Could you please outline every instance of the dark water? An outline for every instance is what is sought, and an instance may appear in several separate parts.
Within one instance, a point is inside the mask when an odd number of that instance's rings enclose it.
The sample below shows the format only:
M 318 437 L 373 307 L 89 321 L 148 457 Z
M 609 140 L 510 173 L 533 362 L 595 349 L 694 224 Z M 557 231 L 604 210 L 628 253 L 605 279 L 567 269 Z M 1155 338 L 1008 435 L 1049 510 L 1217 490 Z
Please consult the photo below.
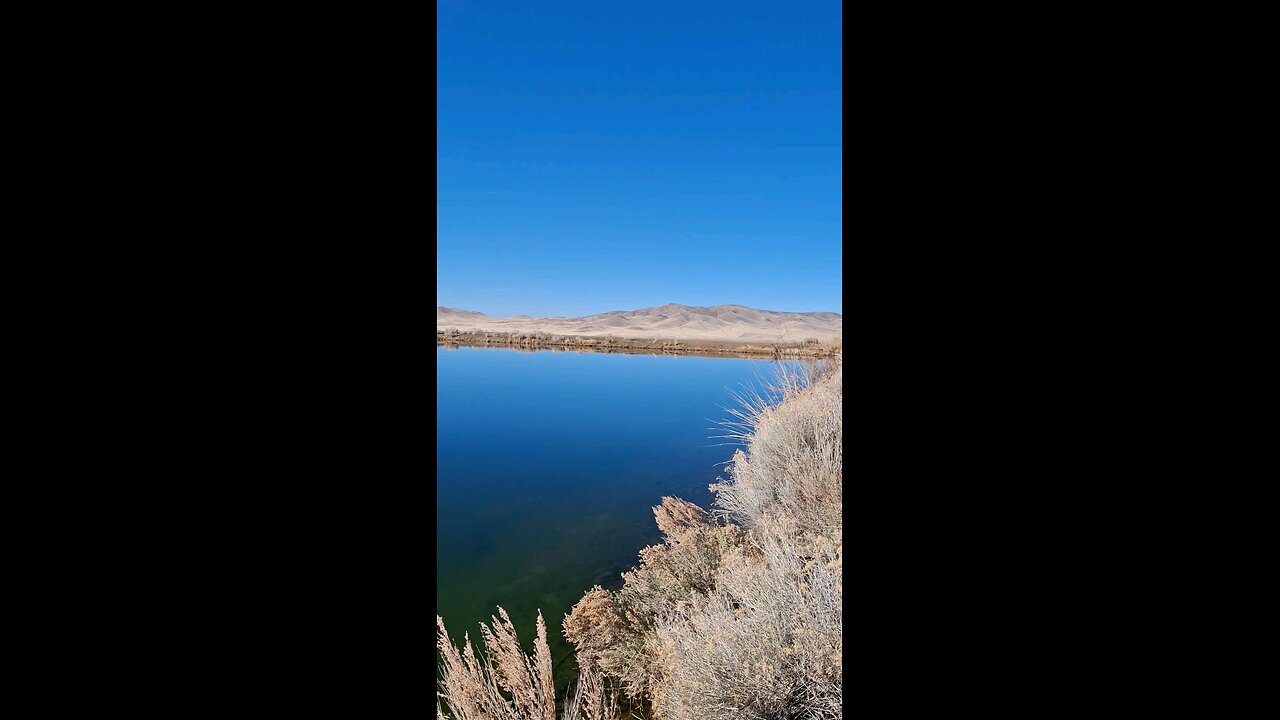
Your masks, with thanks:
M 638 549 L 661 540 L 650 509 L 665 495 L 677 496 L 708 508 L 712 497 L 706 486 L 715 481 L 733 452 L 713 427 L 733 402 L 731 394 L 772 375 L 774 363 L 762 360 L 438 347 L 437 404 L 438 435 L 437 610 L 458 642 L 465 629 L 478 645 L 478 622 L 489 618 L 500 604 L 511 616 L 521 638 L 529 648 L 539 607 L 548 625 L 549 641 L 560 691 L 574 673 L 560 625 L 564 615 L 595 583 L 614 590 L 621 586 L 620 572 L 635 564 Z

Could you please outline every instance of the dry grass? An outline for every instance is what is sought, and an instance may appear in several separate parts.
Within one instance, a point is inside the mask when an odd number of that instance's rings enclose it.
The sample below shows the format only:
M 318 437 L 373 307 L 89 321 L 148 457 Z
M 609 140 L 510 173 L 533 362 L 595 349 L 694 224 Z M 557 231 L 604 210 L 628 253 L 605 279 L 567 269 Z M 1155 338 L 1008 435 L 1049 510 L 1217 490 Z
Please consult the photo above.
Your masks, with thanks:
M 546 627 L 540 612 L 537 621 L 537 637 L 532 658 L 522 651 L 509 616 L 500 606 L 499 617 L 491 617 L 492 627 L 481 625 L 487 656 L 481 661 L 473 648 L 468 635 L 464 635 L 464 647 L 461 652 L 449 637 L 442 618 L 437 615 L 437 648 L 439 652 L 437 720 L 557 720 L 551 658 L 547 642 Z M 617 714 L 617 697 L 595 670 L 585 669 L 559 720 L 613 720 Z
M 620 715 L 620 705 L 618 696 L 606 683 L 601 673 L 592 668 L 583 668 L 574 691 L 567 702 L 563 717 L 581 720 L 614 720 Z

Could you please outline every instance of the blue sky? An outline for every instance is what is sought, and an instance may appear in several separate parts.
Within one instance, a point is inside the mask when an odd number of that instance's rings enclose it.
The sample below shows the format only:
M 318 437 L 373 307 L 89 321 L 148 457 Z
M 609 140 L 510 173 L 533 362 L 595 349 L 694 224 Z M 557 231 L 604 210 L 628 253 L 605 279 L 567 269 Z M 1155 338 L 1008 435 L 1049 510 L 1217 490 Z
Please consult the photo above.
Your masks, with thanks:
M 841 12 L 839 3 L 599 2 L 519 2 L 440 0 L 437 6 L 437 304 L 492 314 L 577 315 L 674 303 L 690 305 L 740 304 L 768 310 L 841 312 L 842 74 Z

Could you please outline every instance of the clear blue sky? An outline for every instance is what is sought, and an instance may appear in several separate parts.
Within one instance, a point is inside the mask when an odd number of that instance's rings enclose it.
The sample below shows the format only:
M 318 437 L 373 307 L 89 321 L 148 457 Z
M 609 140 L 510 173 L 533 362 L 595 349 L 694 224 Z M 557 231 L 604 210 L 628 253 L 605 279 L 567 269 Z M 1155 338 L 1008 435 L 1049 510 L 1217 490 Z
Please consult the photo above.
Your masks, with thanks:
M 692 305 L 740 304 L 767 310 L 841 312 L 842 40 L 839 2 L 505 2 L 498 0 L 438 0 L 437 104 L 437 304 L 492 314 L 579 315 L 673 303 Z

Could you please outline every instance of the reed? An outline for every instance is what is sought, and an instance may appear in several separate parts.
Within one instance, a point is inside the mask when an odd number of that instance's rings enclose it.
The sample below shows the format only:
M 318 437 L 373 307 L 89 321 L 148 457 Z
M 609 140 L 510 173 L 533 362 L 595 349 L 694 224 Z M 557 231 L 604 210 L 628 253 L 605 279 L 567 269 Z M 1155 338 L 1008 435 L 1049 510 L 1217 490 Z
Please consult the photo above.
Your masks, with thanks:
M 533 656 L 527 655 L 521 648 L 513 625 L 505 609 L 498 607 L 498 616 L 491 616 L 492 626 L 480 624 L 485 650 L 483 659 L 475 652 L 468 634 L 464 634 L 464 645 L 461 652 L 449 636 L 442 617 L 437 616 L 438 683 L 437 720 L 612 720 L 617 713 L 617 697 L 607 682 L 597 673 L 585 668 L 562 713 L 557 715 L 551 659 L 543 616 L 538 612 Z

